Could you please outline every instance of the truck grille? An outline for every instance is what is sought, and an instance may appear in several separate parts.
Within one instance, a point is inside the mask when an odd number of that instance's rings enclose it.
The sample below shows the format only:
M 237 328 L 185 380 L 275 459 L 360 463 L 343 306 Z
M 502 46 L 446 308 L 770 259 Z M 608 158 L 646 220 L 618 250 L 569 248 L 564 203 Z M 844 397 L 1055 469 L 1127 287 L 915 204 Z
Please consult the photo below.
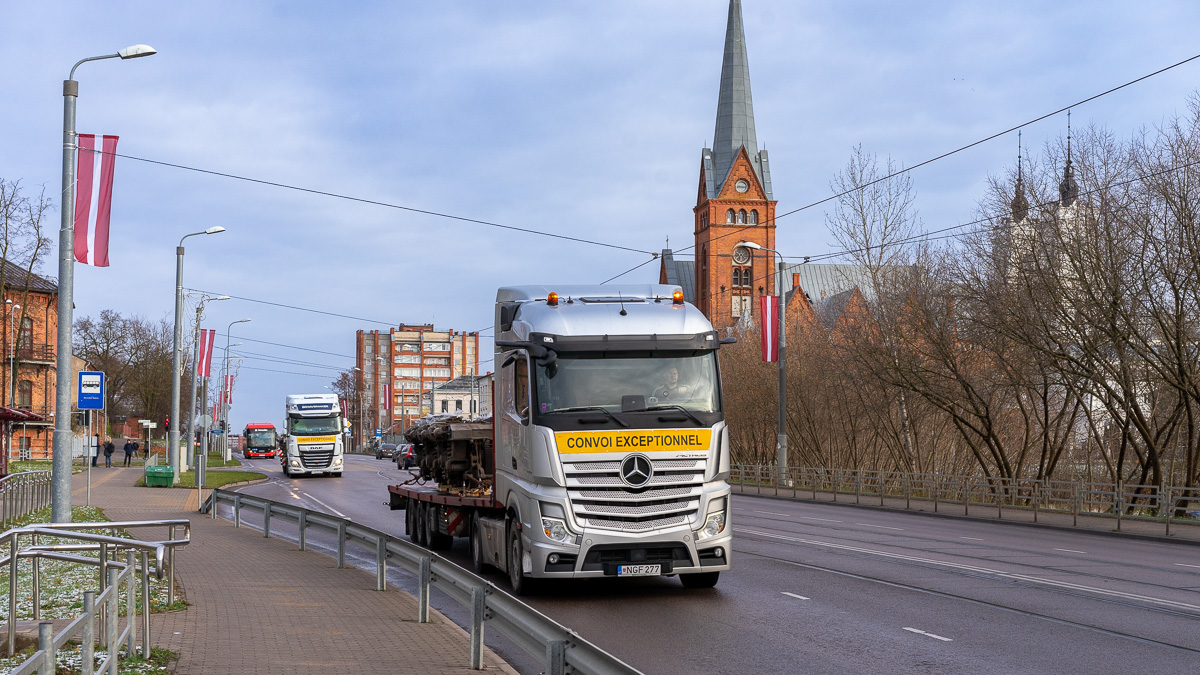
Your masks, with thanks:
M 636 532 L 688 523 L 698 512 L 706 462 L 702 459 L 651 459 L 653 475 L 646 488 L 629 488 L 619 477 L 620 461 L 564 462 L 564 469 L 571 506 L 576 518 L 585 526 L 629 532 Z
M 333 456 L 333 449 L 321 449 L 319 450 L 303 450 L 300 452 L 301 458 L 305 468 L 312 469 L 323 469 L 327 468 L 331 465 Z

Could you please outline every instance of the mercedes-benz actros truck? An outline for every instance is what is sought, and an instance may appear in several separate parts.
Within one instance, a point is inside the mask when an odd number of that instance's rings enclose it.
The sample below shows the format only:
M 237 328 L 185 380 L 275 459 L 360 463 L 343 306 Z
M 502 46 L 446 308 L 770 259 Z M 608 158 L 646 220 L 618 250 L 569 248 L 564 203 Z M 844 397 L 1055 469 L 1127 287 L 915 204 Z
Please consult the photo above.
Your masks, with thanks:
M 455 537 L 468 537 L 476 570 L 491 566 L 507 573 L 513 591 L 519 595 L 540 579 L 677 575 L 685 587 L 712 587 L 731 563 L 729 438 L 723 417 L 718 352 L 722 339 L 699 310 L 685 301 L 677 285 L 576 287 L 524 286 L 498 289 L 495 308 L 495 365 L 492 418 L 481 420 L 442 415 L 423 418 L 404 432 L 415 448 L 420 474 L 405 484 L 389 486 L 391 509 L 405 509 L 407 533 L 417 542 L 434 549 L 447 548 Z
M 285 476 L 326 475 L 341 477 L 344 470 L 343 439 L 343 424 L 339 400 L 337 394 L 286 395 L 285 405 L 286 417 L 280 443 L 282 470 Z

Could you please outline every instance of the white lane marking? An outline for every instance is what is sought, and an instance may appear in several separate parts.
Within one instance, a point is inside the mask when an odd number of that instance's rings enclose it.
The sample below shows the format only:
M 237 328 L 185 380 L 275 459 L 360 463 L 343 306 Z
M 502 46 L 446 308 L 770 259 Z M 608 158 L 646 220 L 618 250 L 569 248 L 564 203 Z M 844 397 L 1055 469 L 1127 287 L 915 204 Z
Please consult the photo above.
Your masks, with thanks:
M 1085 554 L 1088 552 L 1083 551 L 1067 549 L 1058 548 L 1054 548 L 1053 550 L 1062 552 L 1066 552 L 1080 554 Z
M 856 525 L 870 527 L 900 531 L 903 531 L 903 528 L 892 527 L 862 523 L 855 523 Z
M 347 518 L 346 514 L 339 511 L 313 496 L 307 493 L 304 493 L 307 498 L 320 505 L 332 512 L 340 517 Z
M 979 538 L 962 536 L 959 538 L 963 539 L 977 541 L 984 541 L 984 539 L 983 538 Z
M 1175 565 L 1180 566 L 1192 568 L 1196 568 L 1200 569 L 1200 565 L 1196 565 L 1179 563 L 1175 563 Z
M 762 514 L 771 515 L 784 516 L 786 517 L 792 514 L 787 514 L 775 512 L 762 511 L 758 510 L 755 510 L 751 512 Z
M 830 519 L 804 516 L 800 516 L 800 518 L 804 519 L 820 521 L 827 522 L 840 523 L 843 521 Z
M 736 527 L 733 531 L 787 541 L 924 564 L 949 568 L 958 570 L 1058 588 L 1091 593 L 1102 596 L 1138 601 L 1193 612 L 1200 612 L 1200 606 L 1186 603 L 1148 596 L 1088 586 L 1028 575 L 969 565 L 847 545 L 789 536 Z
M 792 597 L 801 600 L 809 600 L 810 598 L 792 593 L 788 592 L 780 592 L 784 595 Z
M 914 628 L 908 627 L 904 627 L 903 630 L 922 635 L 942 641 L 948 642 L 953 641 L 952 639 Z

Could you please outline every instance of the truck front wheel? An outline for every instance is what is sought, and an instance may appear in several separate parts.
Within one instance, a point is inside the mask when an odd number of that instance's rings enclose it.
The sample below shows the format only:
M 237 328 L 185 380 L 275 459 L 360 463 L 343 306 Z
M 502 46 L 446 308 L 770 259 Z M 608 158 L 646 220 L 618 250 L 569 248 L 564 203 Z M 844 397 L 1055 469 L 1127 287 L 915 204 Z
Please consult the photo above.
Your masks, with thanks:
M 510 521 L 508 530 L 509 534 L 508 559 L 508 571 L 512 593 L 517 596 L 528 595 L 534 593 L 535 580 L 524 576 L 522 563 L 523 559 L 523 545 L 521 535 L 516 521 Z

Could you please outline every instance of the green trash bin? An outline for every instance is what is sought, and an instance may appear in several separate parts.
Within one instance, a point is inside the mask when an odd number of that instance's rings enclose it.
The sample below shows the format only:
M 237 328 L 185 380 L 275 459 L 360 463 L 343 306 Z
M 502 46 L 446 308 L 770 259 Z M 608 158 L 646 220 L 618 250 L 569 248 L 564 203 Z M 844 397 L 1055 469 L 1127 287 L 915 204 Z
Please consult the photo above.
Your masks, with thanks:
M 145 467 L 145 482 L 147 487 L 173 487 L 174 477 L 174 472 L 172 467 L 168 465 L 157 465 Z

